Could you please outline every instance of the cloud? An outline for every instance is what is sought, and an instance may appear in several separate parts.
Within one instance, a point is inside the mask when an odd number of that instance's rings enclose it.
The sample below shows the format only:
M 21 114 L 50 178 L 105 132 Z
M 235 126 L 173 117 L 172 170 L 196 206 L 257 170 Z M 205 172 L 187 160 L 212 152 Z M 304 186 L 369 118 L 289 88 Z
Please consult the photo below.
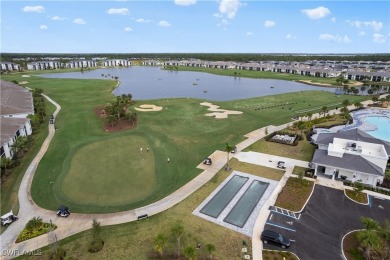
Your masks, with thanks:
M 64 17 L 54 16 L 50 18 L 53 19 L 51 20 L 58 21 L 65 20 L 67 18 Z
M 117 15 L 115 14 L 122 15 L 127 15 L 129 14 L 129 10 L 126 8 L 111 8 L 106 11 L 106 12 L 111 15 Z
M 168 22 L 163 20 L 164 21 L 160 21 L 158 24 L 158 25 L 164 27 L 168 27 L 172 25 Z
M 292 39 L 296 39 L 296 36 L 293 35 L 289 33 L 286 35 L 286 39 L 291 40 Z
M 266 20 L 264 23 L 264 27 L 268 28 L 273 27 L 277 24 L 275 22 L 270 20 Z
M 174 0 L 174 2 L 176 5 L 187 6 L 196 4 L 197 1 L 195 0 Z
M 366 32 L 364 31 L 359 31 L 358 35 L 361 36 L 367 35 L 366 34 Z
M 84 19 L 79 18 L 77 18 L 73 20 L 74 25 L 75 24 L 77 24 L 82 25 L 87 23 L 83 20 Z
M 384 43 L 386 40 L 384 36 L 384 35 L 378 33 L 374 33 L 373 36 L 373 42 L 378 43 Z
M 346 43 L 350 43 L 351 41 L 351 39 L 347 36 L 346 35 L 342 37 L 343 36 L 338 35 L 334 35 L 325 33 L 326 34 L 320 34 L 319 39 L 322 40 L 328 40 L 333 42 Z
M 45 25 L 41 25 L 40 28 L 42 30 L 47 30 L 48 28 L 49 27 Z
M 214 13 L 213 16 L 217 18 L 221 18 L 224 16 L 219 13 Z
M 148 23 L 152 21 L 153 20 L 141 18 L 139 18 L 135 20 L 137 23 Z
M 134 30 L 130 27 L 125 27 L 124 30 L 126 32 L 130 32 Z
M 252 36 L 254 34 L 251 32 L 247 32 L 246 35 L 248 36 Z
M 226 14 L 228 18 L 232 19 L 233 18 L 234 18 L 239 9 L 243 4 L 238 0 L 221 0 L 220 3 L 219 8 L 219 12 L 222 14 Z
M 364 26 L 367 28 L 371 28 L 375 31 L 377 32 L 381 30 L 383 28 L 383 24 L 382 22 L 374 21 L 348 21 L 350 20 L 346 21 L 351 25 L 355 27 L 360 28 Z
M 331 13 L 329 9 L 323 6 L 312 9 L 305 9 L 300 11 L 305 14 L 311 19 L 319 19 L 323 18 Z
M 336 23 L 336 17 L 332 17 L 331 20 L 333 23 Z
M 26 7 L 22 8 L 22 11 L 25 12 L 30 12 L 43 13 L 45 10 L 46 9 L 42 6 L 24 6 Z

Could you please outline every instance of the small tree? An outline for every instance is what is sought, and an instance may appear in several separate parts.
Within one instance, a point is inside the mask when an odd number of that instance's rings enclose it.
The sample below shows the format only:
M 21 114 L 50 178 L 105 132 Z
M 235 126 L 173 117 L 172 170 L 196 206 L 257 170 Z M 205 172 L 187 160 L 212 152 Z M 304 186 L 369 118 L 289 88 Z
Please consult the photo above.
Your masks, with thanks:
M 104 242 L 102 238 L 101 237 L 101 225 L 99 221 L 95 219 L 93 219 L 92 224 L 92 237 L 91 242 L 90 242 L 88 251 L 92 253 L 100 251 L 103 247 L 104 246 Z
M 227 143 L 226 142 L 225 150 L 227 154 L 227 163 L 225 169 L 226 171 L 230 171 L 231 169 L 229 165 L 229 155 L 232 150 L 233 152 L 234 147 L 231 146 Z
M 358 181 L 354 183 L 354 190 L 357 194 L 357 192 L 362 192 L 364 188 L 364 185 L 359 181 Z
M 184 253 L 188 259 L 189 258 L 191 260 L 195 258 L 196 254 L 196 251 L 194 247 L 193 246 L 189 246 L 184 249 Z
M 176 223 L 172 228 L 171 231 L 173 236 L 177 239 L 178 247 L 177 251 L 178 255 L 179 260 L 180 259 L 181 247 L 181 237 L 183 236 L 184 232 L 184 228 L 180 223 Z
M 166 237 L 161 233 L 160 233 L 155 237 L 154 242 L 155 249 L 159 252 L 161 258 L 163 255 L 163 250 L 166 245 L 167 241 Z
M 213 258 L 212 254 L 216 249 L 214 245 L 212 244 L 207 244 L 206 247 L 207 251 L 209 254 L 209 258 L 211 259 Z

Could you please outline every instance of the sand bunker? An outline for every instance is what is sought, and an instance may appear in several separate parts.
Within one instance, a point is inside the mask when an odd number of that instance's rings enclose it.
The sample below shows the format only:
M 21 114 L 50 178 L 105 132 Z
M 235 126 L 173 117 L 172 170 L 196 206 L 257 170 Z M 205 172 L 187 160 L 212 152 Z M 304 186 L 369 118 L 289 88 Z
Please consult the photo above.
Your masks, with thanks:
M 138 106 L 140 107 L 135 108 L 135 110 L 145 112 L 156 111 L 160 111 L 164 108 L 163 107 L 150 104 L 144 104 L 142 105 Z
M 211 104 L 213 103 L 204 102 L 199 104 L 203 106 L 207 106 L 210 107 L 206 110 L 214 112 L 212 113 L 205 114 L 205 116 L 215 116 L 215 118 L 220 119 L 228 118 L 228 115 L 236 114 L 240 114 L 244 113 L 240 111 L 227 110 L 223 109 L 219 109 L 219 106 L 215 105 Z
M 20 85 L 27 84 L 30 82 L 26 81 L 22 81 L 17 83 Z
M 32 77 L 29 75 L 22 75 L 22 77 Z

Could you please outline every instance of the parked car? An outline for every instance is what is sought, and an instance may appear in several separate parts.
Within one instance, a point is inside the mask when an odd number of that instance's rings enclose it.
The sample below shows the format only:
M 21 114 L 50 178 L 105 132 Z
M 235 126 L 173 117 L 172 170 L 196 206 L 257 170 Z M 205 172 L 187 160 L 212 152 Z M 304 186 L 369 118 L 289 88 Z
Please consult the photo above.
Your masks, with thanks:
M 277 168 L 284 169 L 286 169 L 285 162 L 281 161 L 280 160 L 277 164 Z
M 269 230 L 264 230 L 261 235 L 261 240 L 262 240 L 264 244 L 271 244 L 279 246 L 283 248 L 288 248 L 290 245 L 290 240 L 282 235 L 276 232 Z
M 2 216 L 1 217 L 1 225 L 3 226 L 7 226 L 14 222 L 18 220 L 18 217 L 14 215 L 12 209 L 9 213 L 5 214 Z
M 63 217 L 67 218 L 70 214 L 70 212 L 68 208 L 64 206 L 63 206 L 59 207 L 59 208 L 57 212 L 57 216 Z

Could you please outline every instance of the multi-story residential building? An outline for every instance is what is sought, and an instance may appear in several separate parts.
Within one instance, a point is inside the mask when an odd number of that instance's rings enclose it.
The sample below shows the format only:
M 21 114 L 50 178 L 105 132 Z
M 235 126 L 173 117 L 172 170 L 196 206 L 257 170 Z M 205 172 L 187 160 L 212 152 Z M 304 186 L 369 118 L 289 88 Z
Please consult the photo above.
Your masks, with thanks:
M 97 62 L 93 60 L 73 60 L 75 61 L 70 61 L 66 63 L 65 62 L 65 67 L 68 68 L 84 68 L 95 67 L 97 66 Z
M 58 61 L 39 61 L 35 62 L 29 63 L 27 65 L 27 69 L 30 70 L 42 70 L 57 69 L 61 68 L 61 63 Z
M 112 59 L 104 61 L 104 66 L 108 67 L 115 66 L 113 67 L 117 67 L 126 66 L 124 67 L 130 66 L 132 65 L 131 61 L 123 59 Z
M 0 62 L 0 67 L 1 71 L 20 71 L 21 69 L 19 64 L 11 62 Z

